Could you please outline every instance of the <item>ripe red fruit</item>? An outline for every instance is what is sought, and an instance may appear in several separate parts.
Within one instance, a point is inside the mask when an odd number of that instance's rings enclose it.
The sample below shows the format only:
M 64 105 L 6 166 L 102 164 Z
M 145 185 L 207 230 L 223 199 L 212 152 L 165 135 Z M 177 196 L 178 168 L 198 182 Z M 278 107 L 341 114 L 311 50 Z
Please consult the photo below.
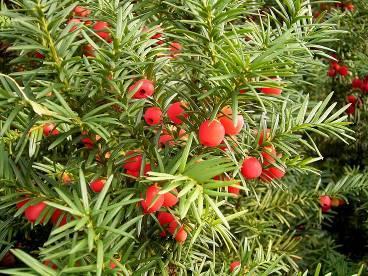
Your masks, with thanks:
M 67 219 L 66 214 L 62 211 L 56 208 L 53 214 L 50 219 L 53 224 L 57 226 L 62 226 L 66 224 L 67 223 Z M 59 223 L 59 220 L 60 216 L 62 217 Z
M 355 113 L 356 105 L 358 98 L 353 95 L 349 95 L 346 97 L 346 101 L 349 103 L 351 103 L 351 105 L 347 108 L 346 113 L 349 114 L 353 114 Z
M 94 141 L 92 141 L 92 139 L 88 137 L 84 137 L 86 138 L 82 138 L 81 141 L 84 145 L 86 148 L 91 149 L 94 147 Z
M 177 232 L 175 236 L 175 240 L 179 243 L 184 243 L 187 238 L 187 233 L 182 226 Z
M 339 71 L 338 69 L 338 73 L 342 76 L 347 76 L 349 72 L 348 69 L 348 67 L 346 66 L 340 66 Z
M 330 68 L 334 69 L 335 71 L 339 71 L 340 67 L 340 65 L 336 62 L 331 62 Z
M 331 206 L 334 207 L 338 207 L 340 204 L 340 200 L 337 198 L 332 198 L 331 201 Z
M 265 131 L 266 133 L 266 138 L 265 140 L 269 140 L 271 131 L 271 129 L 267 129 L 265 130 L 261 130 L 259 137 L 258 144 L 258 145 L 262 145 L 265 142 L 264 139 Z M 258 134 L 258 131 L 257 132 Z
M 42 52 L 38 51 L 37 50 L 34 54 L 34 57 L 40 59 L 44 59 L 45 57 L 45 56 Z
M 233 194 L 235 195 L 239 195 L 240 193 L 240 189 L 238 187 L 232 186 L 228 186 L 228 192 Z
M 175 124 L 181 124 L 182 122 L 181 118 L 187 118 L 188 116 L 189 115 L 185 112 L 184 108 L 186 105 L 185 103 L 181 102 L 176 102 L 172 104 L 168 107 L 167 114 L 170 120 Z
M 170 224 L 173 220 L 174 222 L 175 218 L 171 213 L 165 212 L 159 212 L 158 216 L 157 217 L 158 220 L 161 226 L 164 226 Z
M 244 119 L 242 115 L 237 115 L 237 121 L 235 125 L 234 125 L 232 116 L 233 117 L 231 108 L 229 107 L 225 107 L 222 111 L 222 113 L 225 115 L 218 118 L 220 122 L 223 126 L 225 130 L 225 134 L 228 135 L 236 135 L 240 132 L 243 127 L 244 123 Z
M 59 133 L 59 132 L 56 128 L 55 124 L 51 124 L 52 123 L 48 124 L 44 124 L 43 127 L 43 133 L 45 137 L 47 137 L 51 135 L 53 136 L 57 136 Z
M 331 207 L 331 198 L 329 196 L 325 195 L 320 197 L 320 204 L 322 208 L 323 213 L 324 212 L 327 212 Z
M 58 268 L 56 264 L 55 264 L 49 260 L 45 260 L 43 263 L 44 265 L 50 267 L 55 270 Z
M 222 124 L 217 120 L 209 121 L 211 120 L 206 120 L 200 125 L 199 130 L 199 139 L 201 144 L 205 146 L 211 147 L 215 147 L 221 144 L 225 136 L 225 130 Z
M 230 272 L 233 272 L 236 268 L 240 266 L 242 264 L 238 261 L 235 261 L 231 263 L 230 266 Z
M 69 31 L 70 32 L 75 32 L 73 31 L 77 30 L 79 23 L 81 23 L 81 20 L 76 18 L 74 18 L 70 19 L 67 23 L 67 24 L 72 26 Z
M 360 89 L 362 85 L 362 80 L 361 80 L 357 77 L 355 77 L 352 81 L 352 87 L 355 89 Z
M 173 139 L 174 139 L 171 135 L 167 134 L 165 134 L 160 136 L 158 142 L 161 147 L 164 147 L 166 145 L 172 146 L 173 144 Z
M 275 163 L 275 157 L 277 154 L 277 153 L 274 147 L 271 145 L 272 146 L 267 146 L 263 147 L 263 150 L 261 154 L 262 154 L 263 158 L 263 165 L 266 166 L 270 165 L 271 164 Z
M 277 95 L 275 96 L 281 95 L 282 91 L 282 89 L 280 88 L 265 87 L 260 89 L 262 93 L 269 95 Z
M 261 176 L 261 179 L 264 181 L 268 182 L 272 180 L 273 179 L 280 179 L 285 175 L 285 171 L 286 170 L 275 167 L 269 167 L 271 168 L 263 169 Z
M 164 194 L 164 201 L 162 206 L 165 207 L 171 207 L 175 206 L 178 202 L 178 197 L 173 194 L 168 192 Z
M 244 159 L 241 170 L 242 175 L 247 179 L 253 179 L 257 178 L 261 175 L 262 171 L 262 166 L 258 159 L 254 157 L 249 157 L 245 159 Z
M 139 171 L 141 167 L 142 161 L 142 156 L 141 154 L 137 154 L 137 151 L 129 151 L 126 153 L 126 157 L 133 156 L 129 158 L 124 162 L 123 168 L 130 171 Z
M 104 179 L 97 179 L 93 181 L 90 183 L 90 187 L 93 192 L 97 193 L 101 192 L 106 182 L 106 180 Z
M 176 42 L 172 42 L 171 44 L 170 42 L 170 54 L 172 58 L 175 58 L 182 50 L 182 45 L 180 43 Z
M 89 15 L 90 15 L 91 11 L 88 9 L 84 7 L 80 6 L 76 6 L 74 9 L 75 16 L 76 15 L 81 17 L 85 17 Z
M 162 122 L 162 112 L 160 108 L 158 107 L 148 107 L 145 112 L 144 117 L 145 122 L 149 125 L 156 125 Z
M 109 32 L 108 31 L 109 25 L 107 22 L 103 21 L 98 21 L 94 24 L 93 29 L 96 33 L 99 36 L 103 39 L 107 41 L 107 42 L 111 42 L 111 37 Z
M 352 3 L 347 3 L 349 4 L 345 4 L 344 7 L 346 10 L 352 11 L 356 8 L 355 7 Z
M 336 70 L 331 68 L 330 70 L 329 68 L 327 75 L 330 77 L 335 77 L 336 75 Z
M 178 224 L 176 220 L 174 220 L 169 223 L 168 231 L 170 234 L 174 234 L 178 226 Z
M 42 211 L 46 208 L 46 204 L 43 202 L 39 202 L 39 203 L 32 205 L 31 205 L 28 207 L 26 209 L 24 213 L 25 217 L 31 222 L 35 222 L 39 217 Z
M 152 185 L 147 188 L 146 193 L 145 199 L 141 201 L 141 204 L 145 214 L 147 214 L 155 212 L 159 210 L 163 204 L 164 200 L 164 196 L 158 194 L 160 190 L 160 188 L 155 185 Z
M 155 91 L 154 85 L 152 81 L 147 79 L 141 79 L 129 87 L 129 92 L 136 91 L 134 95 L 133 96 L 134 99 L 144 99 L 149 97 L 153 95 Z
M 26 199 L 25 199 L 21 201 L 16 204 L 17 209 L 19 209 L 25 205 L 29 200 L 27 197 Z

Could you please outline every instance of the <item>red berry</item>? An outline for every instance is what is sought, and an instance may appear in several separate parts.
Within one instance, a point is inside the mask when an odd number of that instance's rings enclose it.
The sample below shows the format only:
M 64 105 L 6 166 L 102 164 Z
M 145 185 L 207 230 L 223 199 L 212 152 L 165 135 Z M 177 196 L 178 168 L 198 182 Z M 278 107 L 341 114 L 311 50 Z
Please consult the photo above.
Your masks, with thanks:
M 168 134 L 164 134 L 159 137 L 159 141 L 158 142 L 161 147 L 164 147 L 166 145 L 172 146 L 174 144 L 173 141 L 174 138 L 170 135 Z
M 28 207 L 26 209 L 24 213 L 25 217 L 31 222 L 35 222 L 39 217 L 42 211 L 46 208 L 46 204 L 43 202 L 39 202 L 39 203 L 32 205 L 31 205 Z
M 141 167 L 142 161 L 142 155 L 137 153 L 137 151 L 129 151 L 126 153 L 126 157 L 133 156 L 129 158 L 124 162 L 123 168 L 130 171 L 139 171 Z
M 334 207 L 338 207 L 340 204 L 340 200 L 337 198 L 332 198 L 331 201 L 331 206 Z
M 223 109 L 222 112 L 224 115 L 219 118 L 219 120 L 223 126 L 225 130 L 225 134 L 228 135 L 236 135 L 240 132 L 243 127 L 244 123 L 244 120 L 242 115 L 237 115 L 237 123 L 234 125 L 232 117 L 232 111 L 230 107 L 227 107 Z
M 176 197 L 174 194 L 168 192 L 164 194 L 164 202 L 162 206 L 165 207 L 172 207 L 176 205 L 178 201 L 177 195 Z
M 335 71 L 339 71 L 340 67 L 340 65 L 336 62 L 332 62 L 330 66 L 330 68 L 334 69 Z
M 354 114 L 356 109 L 355 105 L 351 104 L 353 105 L 351 105 L 346 109 L 346 113 L 349 115 Z
M 145 112 L 144 117 L 145 122 L 149 125 L 156 125 L 160 123 L 161 123 L 162 119 L 162 112 L 160 108 L 158 107 L 149 107 L 151 108 L 147 108 Z
M 187 118 L 188 116 L 189 115 L 185 112 L 184 108 L 186 104 L 182 102 L 176 102 L 172 104 L 168 107 L 167 114 L 170 120 L 175 124 L 181 124 L 182 122 L 181 118 Z
M 348 95 L 346 98 L 347 102 L 350 103 L 355 104 L 357 101 L 357 97 L 356 97 L 353 95 Z
M 47 137 L 51 135 L 56 136 L 59 134 L 59 131 L 57 130 L 55 125 L 50 123 L 51 124 L 44 124 L 43 127 L 43 133 L 45 137 Z
M 93 192 L 97 193 L 101 192 L 106 182 L 106 180 L 104 179 L 97 179 L 93 181 L 90 183 L 90 187 Z
M 91 149 L 94 147 L 94 141 L 92 141 L 92 139 L 88 137 L 84 137 L 86 138 L 82 138 L 81 141 L 84 145 L 86 148 Z
M 97 34 L 99 36 L 108 42 L 112 41 L 111 40 L 110 33 L 108 32 L 109 24 L 107 22 L 103 21 L 98 21 L 94 24 L 93 29 Z
M 164 196 L 158 194 L 160 190 L 156 185 L 152 185 L 148 187 L 146 191 L 146 195 L 145 199 L 141 201 L 141 204 L 145 214 L 147 214 L 155 212 L 159 210 L 163 204 L 164 200 Z
M 215 147 L 219 145 L 220 145 L 224 138 L 225 134 L 225 130 L 222 124 L 217 120 L 209 121 L 211 120 L 206 120 L 200 125 L 199 132 L 199 139 L 201 144 L 205 146 L 211 147 Z
M 176 42 L 172 42 L 171 44 L 170 42 L 170 53 L 171 57 L 175 58 L 182 50 L 182 45 L 180 43 Z
M 133 177 L 138 178 L 140 176 L 140 172 L 138 171 L 134 171 L 128 170 L 125 172 L 128 176 L 129 175 Z
M 153 95 L 155 91 L 154 85 L 152 81 L 147 79 L 141 79 L 129 87 L 129 92 L 136 91 L 134 95 L 133 96 L 134 99 L 144 99 L 149 97 Z
M 45 57 L 45 56 L 42 52 L 38 51 L 37 50 L 34 54 L 34 57 L 40 59 L 44 59 Z
M 77 16 L 84 17 L 88 16 L 91 12 L 90 10 L 84 7 L 80 6 L 76 6 L 74 9 L 74 12 Z
M 182 226 L 177 232 L 175 236 L 175 240 L 179 243 L 184 243 L 187 238 L 187 233 Z
M 353 4 L 351 3 L 347 3 L 349 4 L 344 5 L 344 7 L 346 10 L 353 11 L 355 8 Z
M 164 226 L 170 224 L 173 220 L 174 222 L 175 218 L 171 213 L 165 212 L 159 212 L 158 216 L 157 217 L 158 220 L 161 226 Z
M 66 224 L 67 223 L 67 219 L 66 214 L 62 211 L 56 208 L 53 214 L 50 219 L 53 224 L 57 226 L 62 226 Z M 62 218 L 59 223 L 59 220 L 60 216 L 62 216 Z
M 238 187 L 232 186 L 228 186 L 228 192 L 233 194 L 235 195 L 239 195 L 240 193 L 240 189 Z
M 268 182 L 274 179 L 280 179 L 285 175 L 285 171 L 284 169 L 280 169 L 276 167 L 272 166 L 274 167 L 266 168 L 268 169 L 263 169 L 261 176 L 261 179 L 264 181 Z
M 160 231 L 160 237 L 165 238 L 167 236 L 166 231 L 162 231 L 161 233 Z
M 266 166 L 270 165 L 271 164 L 275 163 L 275 157 L 277 154 L 277 153 L 274 147 L 271 145 L 272 146 L 267 146 L 263 147 L 263 150 L 261 154 L 262 154 L 263 158 L 263 165 Z
M 340 66 L 339 71 L 338 69 L 338 73 L 342 76 L 347 76 L 349 72 L 348 69 L 348 67 L 346 66 Z
M 265 87 L 266 88 L 261 88 L 261 92 L 268 95 L 281 95 L 282 91 L 282 89 L 281 88 L 277 88 Z
M 329 69 L 328 73 L 326 74 L 330 77 L 335 77 L 336 75 L 336 70 L 334 69 Z
M 170 234 L 174 234 L 178 226 L 178 224 L 176 220 L 174 220 L 169 223 L 168 231 Z
M 247 179 L 253 179 L 257 178 L 261 175 L 262 171 L 262 166 L 258 159 L 254 157 L 247 157 L 243 162 L 241 170 L 243 176 Z
M 320 204 L 322 208 L 324 211 L 324 212 L 328 211 L 331 207 L 331 198 L 329 196 L 325 195 L 320 197 Z
M 70 19 L 67 23 L 67 24 L 72 26 L 69 31 L 70 32 L 75 32 L 73 31 L 77 30 L 79 23 L 81 23 L 81 20 L 76 18 L 74 18 Z
M 29 200 L 27 197 L 26 199 L 25 199 L 21 201 L 16 204 L 17 209 L 19 209 L 25 205 Z
M 144 168 L 144 175 L 147 176 L 147 173 L 151 171 L 151 165 L 150 164 L 146 164 Z
M 244 94 L 248 91 L 244 89 L 240 89 L 239 92 L 240 94 Z
M 361 80 L 357 77 L 353 79 L 352 82 L 352 87 L 355 89 L 360 89 L 362 85 L 362 80 Z
M 238 261 L 235 261 L 231 263 L 230 266 L 230 272 L 233 272 L 236 268 L 240 266 L 242 264 Z
M 271 129 L 267 129 L 265 130 L 261 130 L 259 137 L 258 144 L 258 145 L 262 145 L 265 141 L 264 140 L 264 136 L 266 132 L 266 140 L 269 140 L 271 131 Z

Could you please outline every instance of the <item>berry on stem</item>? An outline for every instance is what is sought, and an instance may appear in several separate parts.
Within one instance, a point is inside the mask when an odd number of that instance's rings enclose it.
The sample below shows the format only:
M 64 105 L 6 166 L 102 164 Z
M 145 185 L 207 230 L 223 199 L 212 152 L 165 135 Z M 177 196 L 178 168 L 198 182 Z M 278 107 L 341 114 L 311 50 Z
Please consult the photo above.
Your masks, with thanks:
M 90 187 L 93 192 L 97 193 L 101 192 L 106 182 L 106 180 L 104 179 L 97 179 L 93 181 L 90 183 Z
M 225 130 L 222 124 L 217 120 L 209 121 L 211 120 L 206 120 L 200 125 L 199 132 L 199 139 L 201 144 L 205 146 L 211 147 L 215 147 L 221 144 L 225 136 Z
M 184 243 L 187 238 L 187 233 L 182 226 L 177 232 L 175 236 L 175 240 L 179 243 Z
M 133 96 L 134 99 L 144 99 L 149 97 L 153 95 L 155 91 L 154 85 L 152 81 L 147 79 L 141 79 L 129 87 L 129 92 L 136 91 L 134 95 Z
M 230 266 L 230 272 L 232 272 L 238 267 L 241 265 L 240 261 L 235 261 L 231 263 Z
M 43 202 L 39 202 L 39 203 L 32 205 L 28 206 L 25 211 L 24 214 L 28 221 L 29 220 L 31 222 L 35 222 L 39 217 L 42 211 L 46 208 L 46 204 Z
M 162 112 L 160 108 L 158 107 L 150 107 L 148 108 L 147 108 L 144 114 L 144 119 L 147 124 L 153 126 L 151 125 L 156 125 L 162 122 Z
M 133 151 L 129 151 L 126 153 L 126 157 L 132 156 L 125 161 L 123 165 L 123 168 L 130 171 L 139 171 L 141 167 L 142 161 L 143 156 L 140 154 L 139 155 L 137 150 L 131 150 Z
M 175 102 L 170 105 L 167 111 L 167 114 L 170 120 L 175 124 L 181 124 L 182 122 L 181 118 L 187 118 L 188 116 L 188 115 L 185 111 L 184 106 L 185 108 L 186 104 L 182 102 Z
M 160 190 L 160 188 L 155 185 L 152 185 L 147 188 L 146 192 L 145 199 L 141 201 L 141 204 L 145 214 L 147 214 L 155 212 L 159 210 L 163 204 L 164 200 L 164 196 L 158 194 Z
M 234 125 L 232 117 L 233 117 L 232 110 L 230 107 L 224 107 L 226 108 L 222 109 L 222 114 L 225 116 L 220 116 L 219 119 L 225 130 L 225 134 L 228 135 L 236 135 L 240 132 L 243 127 L 244 123 L 244 119 L 242 115 L 237 115 L 237 121 L 235 125 Z
M 59 132 L 56 128 L 55 124 L 50 123 L 48 124 L 44 124 L 43 127 L 43 135 L 46 137 L 51 136 L 49 135 L 56 136 L 60 133 Z
M 99 36 L 103 39 L 108 42 L 112 42 L 110 34 L 108 31 L 109 25 L 107 22 L 103 21 L 98 21 L 94 24 L 93 29 L 96 33 Z
M 172 207 L 176 205 L 178 203 L 179 199 L 173 194 L 169 192 L 164 194 L 164 201 L 162 206 L 165 207 Z
M 257 158 L 253 157 L 249 157 L 243 160 L 241 171 L 242 175 L 247 179 L 253 179 L 257 178 L 261 175 L 262 171 L 262 166 L 260 162 Z

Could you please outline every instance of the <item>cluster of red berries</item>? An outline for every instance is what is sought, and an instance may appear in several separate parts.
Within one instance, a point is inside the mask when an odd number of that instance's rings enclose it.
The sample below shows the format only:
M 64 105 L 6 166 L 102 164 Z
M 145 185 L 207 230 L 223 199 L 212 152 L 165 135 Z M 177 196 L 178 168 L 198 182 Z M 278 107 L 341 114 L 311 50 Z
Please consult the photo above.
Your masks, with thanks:
M 347 108 L 346 113 L 350 115 L 355 113 L 357 107 L 360 108 L 362 107 L 363 103 L 361 99 L 360 98 L 353 95 L 348 95 L 346 98 L 346 102 L 352 104 Z
M 166 193 L 160 195 L 160 188 L 157 184 L 153 184 L 146 189 L 145 193 L 144 198 L 141 202 L 142 208 L 145 214 L 150 214 L 154 213 L 158 211 L 162 208 L 172 208 L 180 201 L 176 195 L 177 193 L 176 189 Z M 160 234 L 161 237 L 166 237 L 168 231 L 172 235 L 178 243 L 184 243 L 187 237 L 187 232 L 185 231 L 184 226 L 179 224 L 178 220 L 169 212 L 164 212 L 160 211 L 157 216 L 159 223 L 164 230 Z
M 320 200 L 319 198 L 321 208 L 324 213 L 328 212 L 331 208 L 332 207 L 337 207 L 341 206 L 345 204 L 345 201 L 342 199 L 335 198 L 331 198 L 331 197 L 327 195 L 320 196 Z
M 36 222 L 39 218 L 41 214 L 47 206 L 45 202 L 41 201 L 41 202 L 31 205 L 30 205 L 25 209 L 23 215 L 24 213 L 25 218 L 32 223 Z M 67 218 L 66 214 L 62 211 L 58 209 L 55 209 L 50 219 L 50 220 L 53 224 L 57 226 L 61 226 L 67 223 Z M 16 204 L 17 209 L 19 209 L 29 202 L 30 198 L 24 198 L 24 199 Z M 44 221 L 45 217 L 43 217 L 40 221 L 42 224 Z
M 337 75 L 338 74 L 344 77 L 348 75 L 349 74 L 349 70 L 348 66 L 339 64 L 338 62 L 332 61 L 334 62 L 330 62 L 330 67 L 327 74 L 328 74 L 329 77 L 336 77 Z
M 368 75 L 363 78 L 355 77 L 352 81 L 352 88 L 356 90 L 359 90 L 365 94 L 368 93 Z

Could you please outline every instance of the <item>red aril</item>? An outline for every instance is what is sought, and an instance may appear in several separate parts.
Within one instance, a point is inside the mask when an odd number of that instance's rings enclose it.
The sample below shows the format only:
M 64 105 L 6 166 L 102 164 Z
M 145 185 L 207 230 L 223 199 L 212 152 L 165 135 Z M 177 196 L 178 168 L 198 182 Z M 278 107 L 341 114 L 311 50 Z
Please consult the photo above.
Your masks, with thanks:
M 141 204 L 145 214 L 147 214 L 155 212 L 159 210 L 163 204 L 164 200 L 164 196 L 158 194 L 160 190 L 156 185 L 152 185 L 147 188 L 146 192 L 145 199 L 141 201 Z
M 106 182 L 106 180 L 104 179 L 97 179 L 93 181 L 90 183 L 90 187 L 93 192 L 97 193 L 101 192 Z
M 111 40 L 111 37 L 108 28 L 109 28 L 109 24 L 107 22 L 103 21 L 98 21 L 94 24 L 93 29 L 96 33 L 100 37 L 108 42 L 112 41 Z
M 139 154 L 139 151 L 135 150 L 131 150 L 133 151 L 129 151 L 126 153 L 126 157 L 130 157 L 125 161 L 123 165 L 123 168 L 130 171 L 139 171 L 141 167 L 142 162 L 142 158 L 143 158 L 141 154 Z M 131 157 L 129 156 L 133 156 Z
M 177 232 L 175 236 L 175 240 L 179 243 L 184 243 L 187 238 L 187 233 L 182 226 Z
M 257 178 L 261 175 L 262 171 L 262 166 L 258 159 L 254 157 L 249 157 L 245 159 L 244 160 L 242 164 L 241 172 L 245 179 L 253 179 Z
M 39 217 L 41 213 L 46 207 L 47 205 L 43 202 L 39 202 L 39 203 L 32 205 L 31 205 L 28 207 L 26 209 L 24 213 L 25 217 L 31 222 L 35 222 Z
M 59 132 L 56 128 L 55 124 L 49 123 L 48 124 L 44 124 L 43 127 L 43 133 L 45 137 L 47 137 L 51 135 L 53 136 L 57 136 L 59 133 Z
M 178 202 L 179 201 L 177 197 L 173 194 L 169 192 L 164 194 L 164 201 L 162 206 L 165 207 L 171 207 L 175 206 Z
M 186 104 L 182 102 L 176 102 L 172 104 L 168 107 L 167 114 L 170 120 L 175 124 L 181 124 L 182 122 L 181 118 L 187 118 L 188 116 L 188 115 L 185 111 L 184 106 L 185 108 Z
M 159 212 L 158 216 L 157 214 L 157 218 L 158 220 L 160 225 L 162 226 L 169 225 L 173 220 L 174 222 L 175 218 L 171 213 L 167 212 Z
M 238 261 L 235 261 L 231 263 L 230 266 L 230 272 L 233 272 L 236 268 L 240 266 L 242 264 Z
M 150 107 L 148 108 L 147 108 L 144 114 L 144 119 L 147 124 L 153 126 L 151 125 L 156 125 L 162 122 L 162 112 L 160 108 L 158 107 Z
M 205 146 L 211 147 L 215 147 L 221 144 L 225 136 L 225 130 L 222 124 L 217 120 L 209 121 L 211 120 L 206 120 L 200 125 L 199 130 L 199 139 L 201 144 Z
M 222 109 L 222 113 L 224 116 L 219 117 L 219 120 L 220 122 L 223 126 L 225 130 L 225 134 L 228 135 L 236 135 L 240 132 L 243 127 L 244 123 L 244 119 L 242 115 L 237 115 L 237 121 L 235 125 L 233 122 L 233 118 L 232 109 L 229 107 L 224 107 L 226 108 Z
M 141 79 L 129 87 L 129 92 L 136 91 L 134 95 L 133 96 L 134 99 L 144 99 L 149 97 L 153 95 L 155 91 L 154 85 L 152 81 L 147 79 Z

